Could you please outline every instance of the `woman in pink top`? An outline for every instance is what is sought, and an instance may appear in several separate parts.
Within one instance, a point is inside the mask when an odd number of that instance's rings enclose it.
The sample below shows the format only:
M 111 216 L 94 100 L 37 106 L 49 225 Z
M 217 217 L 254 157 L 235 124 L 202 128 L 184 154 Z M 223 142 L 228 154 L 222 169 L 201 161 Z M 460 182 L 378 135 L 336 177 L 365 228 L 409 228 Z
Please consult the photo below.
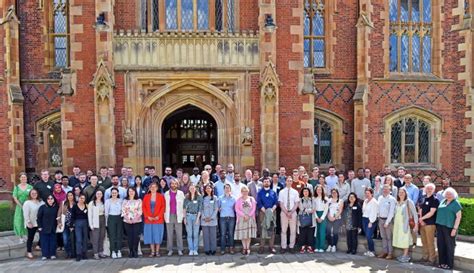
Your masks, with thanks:
M 129 250 L 129 258 L 138 258 L 138 252 L 139 236 L 141 228 L 142 216 L 142 202 L 139 198 L 135 188 L 128 188 L 127 192 L 127 196 L 122 205 L 122 214 L 124 225 L 127 235 Z
M 257 224 L 256 225 L 255 215 L 256 207 L 257 205 L 255 199 L 249 195 L 249 190 L 247 186 L 243 185 L 241 191 L 241 197 L 236 201 L 235 208 L 237 219 L 234 238 L 237 240 L 242 240 L 243 247 L 242 252 L 243 255 L 250 255 L 250 244 L 251 238 L 256 238 Z

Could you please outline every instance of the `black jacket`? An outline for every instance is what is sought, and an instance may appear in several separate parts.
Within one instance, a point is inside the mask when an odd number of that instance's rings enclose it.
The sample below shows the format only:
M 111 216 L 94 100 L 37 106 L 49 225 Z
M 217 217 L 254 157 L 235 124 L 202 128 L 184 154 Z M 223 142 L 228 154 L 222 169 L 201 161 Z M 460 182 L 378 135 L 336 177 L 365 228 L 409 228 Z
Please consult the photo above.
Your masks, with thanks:
M 46 200 L 49 195 L 51 195 L 54 187 L 54 182 L 50 180 L 46 181 L 48 182 L 40 181 L 36 182 L 34 186 L 34 189 L 37 190 L 39 196 L 43 201 L 44 202 L 48 201 Z
M 404 186 L 406 184 L 398 178 L 394 181 L 394 184 L 398 189 Z
M 354 206 L 350 207 L 349 208 L 349 203 L 346 201 L 344 204 L 344 210 L 349 209 L 351 210 L 352 216 L 351 214 L 352 220 L 352 226 L 355 228 L 362 228 L 362 208 L 360 204 L 356 201 Z
M 56 231 L 58 212 L 58 207 L 55 203 L 53 206 L 49 206 L 48 204 L 44 204 L 39 208 L 37 218 L 38 228 L 42 228 L 41 233 L 49 234 L 57 232 Z

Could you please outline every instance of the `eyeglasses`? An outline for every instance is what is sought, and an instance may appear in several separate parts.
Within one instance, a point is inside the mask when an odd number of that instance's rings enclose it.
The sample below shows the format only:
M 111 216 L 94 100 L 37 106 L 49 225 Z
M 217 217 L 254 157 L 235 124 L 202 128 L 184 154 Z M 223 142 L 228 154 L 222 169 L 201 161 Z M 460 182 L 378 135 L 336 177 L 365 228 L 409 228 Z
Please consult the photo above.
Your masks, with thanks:
M 213 170 L 211 168 L 207 168 L 204 170 Z

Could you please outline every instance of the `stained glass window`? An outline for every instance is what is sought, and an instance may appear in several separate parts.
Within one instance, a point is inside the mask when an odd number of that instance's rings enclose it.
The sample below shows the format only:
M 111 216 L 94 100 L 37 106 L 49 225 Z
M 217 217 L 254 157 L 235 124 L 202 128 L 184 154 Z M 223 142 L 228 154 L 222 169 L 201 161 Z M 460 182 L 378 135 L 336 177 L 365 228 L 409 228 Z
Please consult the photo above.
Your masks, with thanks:
M 430 149 L 431 145 L 430 128 L 430 124 L 416 117 L 405 117 L 391 125 L 391 162 L 397 164 L 422 163 L 430 163 Z
M 321 68 L 326 66 L 325 53 L 325 14 L 325 6 L 323 0 L 305 0 L 304 15 L 304 67 Z
M 58 121 L 50 125 L 48 132 L 48 145 L 49 143 L 48 151 L 49 163 L 51 167 L 61 167 L 62 165 L 62 151 L 61 130 L 61 126 L 60 121 Z
M 69 29 L 68 0 L 53 0 L 52 15 L 53 26 L 53 30 L 51 34 L 52 38 L 52 42 L 54 46 L 54 68 L 63 68 L 69 66 Z
M 315 128 L 314 139 L 314 160 L 317 165 L 326 164 L 332 164 L 332 129 L 331 125 L 327 122 L 319 119 L 315 119 L 315 125 L 314 123 Z
M 430 0 L 389 0 L 390 38 L 389 36 L 390 52 L 389 56 L 390 60 L 389 68 L 390 72 L 417 73 L 431 73 L 431 58 L 432 44 L 431 40 L 432 22 L 432 9 Z

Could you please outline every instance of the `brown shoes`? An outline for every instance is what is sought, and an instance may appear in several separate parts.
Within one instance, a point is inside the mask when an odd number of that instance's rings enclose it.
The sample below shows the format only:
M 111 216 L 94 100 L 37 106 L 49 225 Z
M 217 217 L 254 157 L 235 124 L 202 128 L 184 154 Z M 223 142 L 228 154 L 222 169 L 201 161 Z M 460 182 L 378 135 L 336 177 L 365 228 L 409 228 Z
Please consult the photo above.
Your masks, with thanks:
M 387 253 L 383 253 L 377 256 L 379 258 L 386 258 L 388 254 Z
M 385 258 L 385 259 L 390 260 L 394 259 L 393 258 L 392 254 L 388 254 Z

